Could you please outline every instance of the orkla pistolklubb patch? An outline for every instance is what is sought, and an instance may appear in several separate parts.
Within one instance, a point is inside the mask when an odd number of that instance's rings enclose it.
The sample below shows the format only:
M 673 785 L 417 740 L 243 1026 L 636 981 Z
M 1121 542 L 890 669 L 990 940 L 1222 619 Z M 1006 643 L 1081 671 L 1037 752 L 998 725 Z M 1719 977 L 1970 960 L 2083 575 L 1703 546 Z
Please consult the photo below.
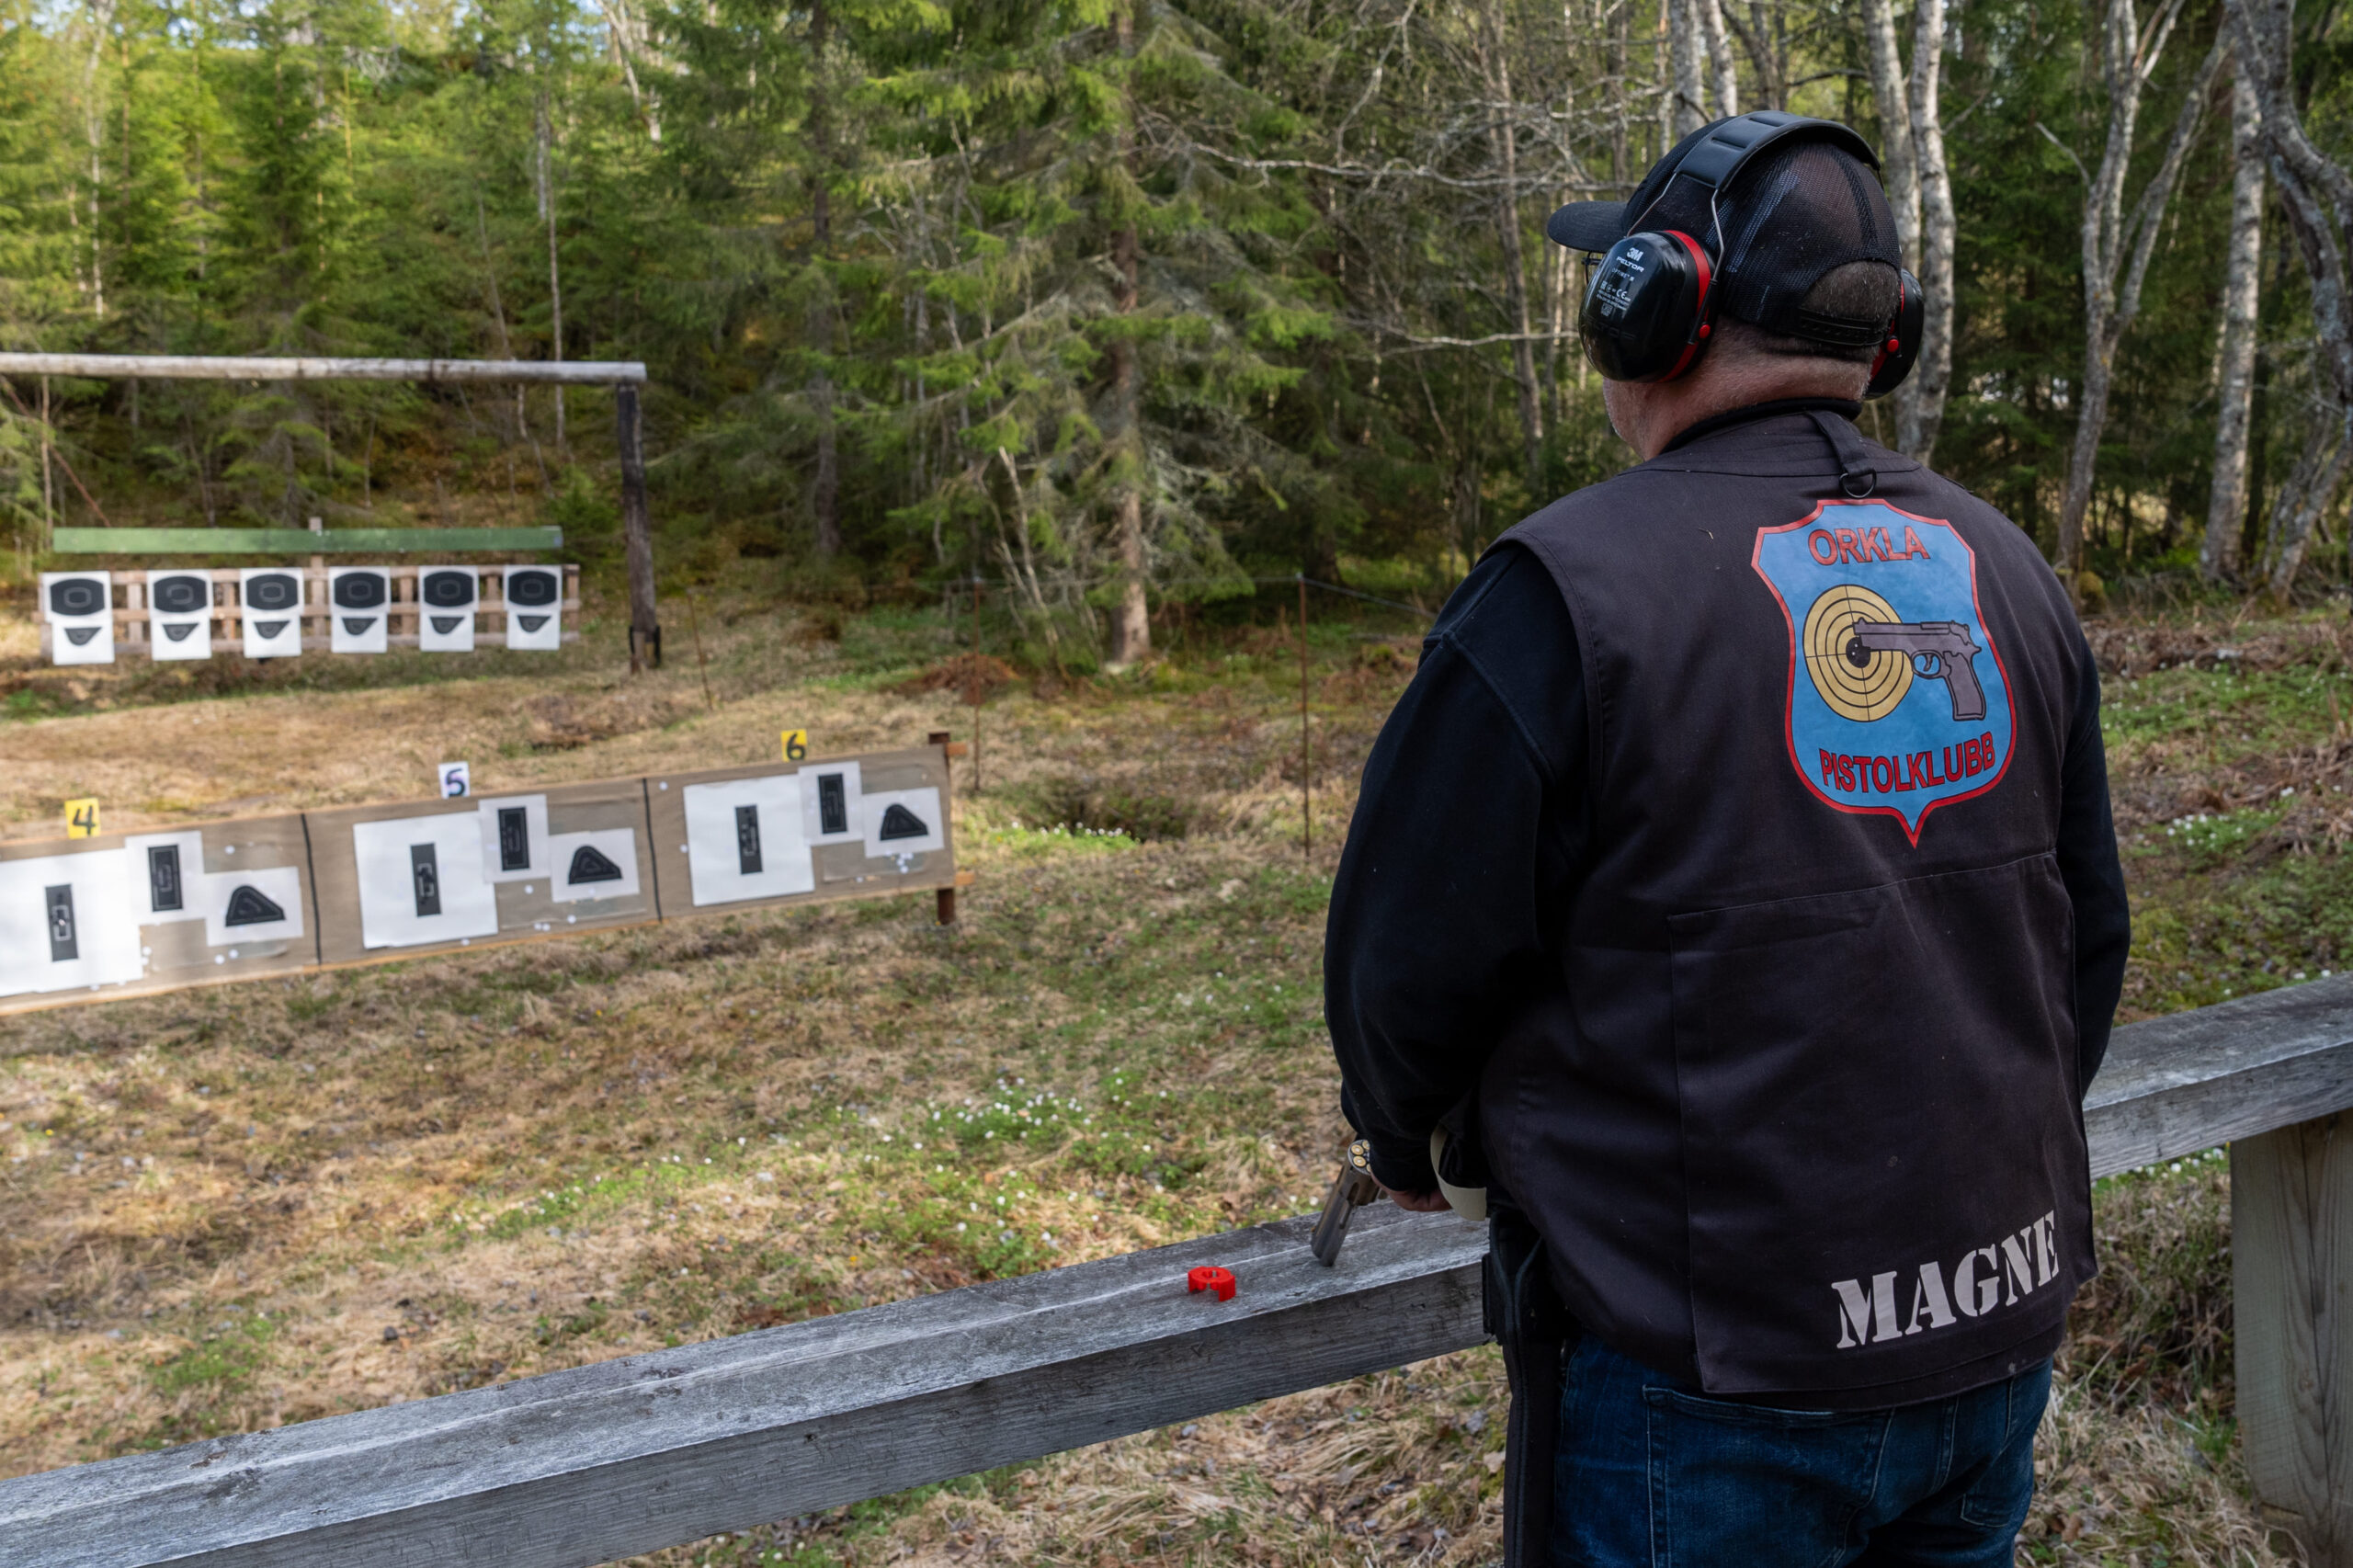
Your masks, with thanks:
M 1790 632 L 1786 730 L 1792 765 L 1815 796 L 1841 812 L 1894 816 L 1915 845 L 1926 817 L 1938 805 L 1983 793 L 1999 781 L 2010 756 L 2015 719 L 2004 665 L 1978 611 L 1973 552 L 1949 522 L 1910 516 L 1878 500 L 1825 502 L 1805 519 L 1759 530 L 1752 562 L 1780 605 Z

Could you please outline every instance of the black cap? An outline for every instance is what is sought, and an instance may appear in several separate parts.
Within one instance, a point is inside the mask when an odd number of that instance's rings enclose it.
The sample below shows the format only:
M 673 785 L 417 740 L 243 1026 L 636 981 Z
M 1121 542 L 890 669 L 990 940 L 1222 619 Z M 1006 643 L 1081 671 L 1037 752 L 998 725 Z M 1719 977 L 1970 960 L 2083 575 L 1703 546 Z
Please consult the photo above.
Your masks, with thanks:
M 1836 122 L 1757 113 L 1712 123 L 1688 134 L 1650 169 L 1627 202 L 1574 202 L 1553 211 L 1545 227 L 1552 241 L 1578 251 L 1605 252 L 1632 231 L 1679 231 L 1693 236 L 1716 260 L 1719 311 L 1774 332 L 1831 343 L 1875 342 L 1886 324 L 1824 317 L 1800 308 L 1807 293 L 1831 269 L 1859 260 L 1902 267 L 1893 211 L 1876 176 L 1877 159 L 1856 131 Z M 1750 158 L 1746 149 L 1761 137 L 1768 142 Z

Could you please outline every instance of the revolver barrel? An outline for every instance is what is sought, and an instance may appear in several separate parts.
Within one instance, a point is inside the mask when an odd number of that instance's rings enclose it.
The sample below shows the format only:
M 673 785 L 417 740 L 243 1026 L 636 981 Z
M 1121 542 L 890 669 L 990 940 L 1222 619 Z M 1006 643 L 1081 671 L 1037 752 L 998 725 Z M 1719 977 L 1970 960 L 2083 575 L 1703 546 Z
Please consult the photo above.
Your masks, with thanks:
M 1336 1264 L 1353 1211 L 1378 1198 L 1381 1190 L 1370 1172 L 1369 1142 L 1361 1138 L 1352 1142 L 1312 1236 L 1311 1246 L 1317 1262 L 1328 1267 Z

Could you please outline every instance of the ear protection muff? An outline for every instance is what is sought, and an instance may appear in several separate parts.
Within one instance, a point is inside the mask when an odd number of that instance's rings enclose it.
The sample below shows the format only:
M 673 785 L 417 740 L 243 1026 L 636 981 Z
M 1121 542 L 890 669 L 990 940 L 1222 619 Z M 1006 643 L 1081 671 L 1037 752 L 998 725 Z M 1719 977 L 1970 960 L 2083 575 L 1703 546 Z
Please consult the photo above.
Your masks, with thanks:
M 1616 244 L 1592 271 L 1579 315 L 1580 336 L 1591 360 L 1606 378 L 1623 381 L 1657 381 L 1670 380 L 1690 367 L 1708 337 L 1714 267 L 1703 245 L 1678 230 L 1631 233 Z
M 1698 241 L 1678 231 L 1642 231 L 1619 241 L 1594 269 L 1579 314 L 1579 335 L 1596 368 L 1610 380 L 1661 382 L 1683 374 L 1699 360 L 1712 330 L 1711 297 L 1716 262 Z M 1660 195 L 1677 180 L 1688 179 L 1716 193 L 1724 190 L 1743 167 L 1771 146 L 1793 136 L 1815 137 L 1840 146 L 1876 170 L 1880 162 L 1866 142 L 1848 126 L 1774 110 L 1756 110 L 1716 123 L 1688 149 Z M 1916 355 L 1920 312 L 1918 284 L 1906 274 L 1906 286 L 1890 337 L 1906 347 L 1887 389 L 1900 381 Z M 1882 359 L 1897 351 L 1882 348 Z
M 1916 362 L 1924 332 L 1925 305 L 1923 290 L 1917 278 L 1907 270 L 1898 269 L 1899 297 L 1887 335 L 1871 368 L 1871 375 L 1864 394 L 1866 399 L 1876 399 L 1891 393 L 1907 379 Z

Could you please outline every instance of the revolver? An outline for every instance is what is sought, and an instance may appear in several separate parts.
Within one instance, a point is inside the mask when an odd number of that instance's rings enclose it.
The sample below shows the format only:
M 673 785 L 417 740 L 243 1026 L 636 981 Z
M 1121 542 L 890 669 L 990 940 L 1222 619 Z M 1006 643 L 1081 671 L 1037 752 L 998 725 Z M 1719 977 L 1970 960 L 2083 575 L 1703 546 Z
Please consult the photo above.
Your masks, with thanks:
M 1859 620 L 1851 624 L 1845 656 L 1859 667 L 1868 663 L 1870 653 L 1894 652 L 1914 660 L 1915 671 L 1925 678 L 1942 680 L 1946 684 L 1954 722 L 1982 721 L 1985 713 L 1985 700 L 1973 669 L 1973 656 L 1981 651 L 1963 623 L 1942 621 L 1907 623 Z
M 1358 1137 L 1349 1144 L 1339 1175 L 1333 1187 L 1310 1240 L 1315 1260 L 1327 1267 L 1336 1265 L 1349 1221 L 1358 1208 L 1377 1199 L 1382 1191 L 1370 1171 L 1369 1141 Z

